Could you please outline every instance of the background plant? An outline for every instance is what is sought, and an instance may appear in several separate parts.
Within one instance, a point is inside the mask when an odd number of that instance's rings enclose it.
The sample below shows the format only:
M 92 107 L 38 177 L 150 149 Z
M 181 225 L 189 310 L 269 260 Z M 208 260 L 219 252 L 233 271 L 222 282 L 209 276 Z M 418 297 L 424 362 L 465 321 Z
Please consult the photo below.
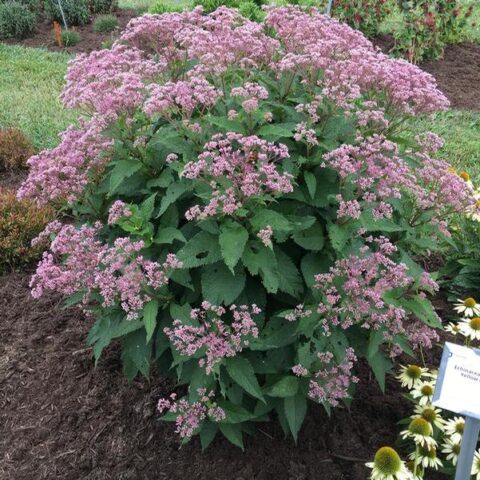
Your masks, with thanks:
M 445 46 L 450 43 L 455 43 L 461 39 L 468 20 L 473 10 L 473 4 L 469 6 L 462 6 L 458 0 L 409 0 L 398 2 L 403 16 L 401 29 L 395 35 L 395 50 L 404 53 L 410 61 L 417 63 L 426 58 L 438 58 L 442 56 Z
M 107 14 L 112 13 L 117 10 L 118 6 L 118 0 L 87 0 L 87 6 L 89 11 L 92 15 L 103 14 Z
M 10 1 L 8 2 L 0 3 L 0 39 L 4 39 L 12 37 L 22 39 L 33 34 L 36 26 L 36 15 L 25 5 L 16 1 Z
M 41 233 L 46 226 L 53 218 L 53 210 L 47 207 L 37 207 L 32 201 L 26 200 L 17 200 L 13 189 L 0 188 L 0 271 L 1 273 L 28 265 L 40 258 L 46 242 L 31 246 L 31 241 Z
M 26 162 L 30 156 L 34 153 L 32 145 L 29 139 L 19 130 L 15 128 L 0 129 L 0 171 L 5 170 L 12 170 L 26 167 Z
M 407 117 L 446 108 L 448 103 L 428 74 L 405 62 L 379 54 L 361 34 L 318 13 L 291 7 L 268 9 L 264 23 L 251 22 L 224 7 L 205 17 L 200 10 L 134 19 L 114 47 L 80 57 L 70 66 L 63 98 L 65 105 L 91 112 L 80 123 L 64 132 L 60 146 L 30 158 L 31 173 L 18 194 L 41 203 L 57 202 L 72 212 L 77 224 L 52 223 L 40 237 L 53 240 L 31 283 L 35 297 L 51 289 L 71 296 L 69 303 L 80 302 L 97 320 L 88 337 L 96 358 L 115 339 L 122 341 L 124 371 L 131 380 L 139 371 L 147 376 L 153 359 L 164 373 L 172 372 L 179 385 L 187 385 L 187 395 L 163 399 L 158 406 L 167 420 L 175 420 L 183 442 L 199 432 L 205 448 L 219 431 L 238 447 L 254 423 L 275 412 L 283 428 L 297 438 L 310 399 L 329 409 L 354 393 L 356 358 L 365 357 L 381 386 L 394 358 L 403 351 L 429 347 L 439 320 L 428 298 L 438 285 L 414 260 L 419 253 L 438 250 L 447 231 L 446 217 L 475 206 L 471 185 L 434 156 L 443 142 L 435 135 L 421 132 L 412 139 L 403 135 Z
M 61 34 L 61 38 L 63 47 L 67 48 L 75 45 L 79 43 L 81 39 L 80 35 L 77 31 L 73 30 L 69 29 L 71 30 L 62 30 Z
M 119 27 L 119 23 L 117 18 L 113 15 L 103 15 L 96 18 L 94 22 L 93 27 L 94 32 L 99 33 L 107 33 L 113 31 Z
M 62 6 L 66 21 L 68 26 L 79 26 L 87 24 L 89 21 L 89 12 L 87 2 L 86 0 L 62 0 Z M 44 12 L 48 19 L 52 21 L 57 21 L 63 26 L 63 19 L 56 0 L 44 0 Z

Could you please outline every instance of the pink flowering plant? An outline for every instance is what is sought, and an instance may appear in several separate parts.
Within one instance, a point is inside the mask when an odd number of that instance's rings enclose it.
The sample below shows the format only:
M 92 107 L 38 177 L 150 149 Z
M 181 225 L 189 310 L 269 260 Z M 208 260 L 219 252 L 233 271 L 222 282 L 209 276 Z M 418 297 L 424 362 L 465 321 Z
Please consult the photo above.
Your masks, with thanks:
M 441 248 L 448 234 L 447 216 L 475 205 L 470 185 L 434 155 L 443 142 L 435 135 L 419 132 L 414 142 L 402 133 L 406 118 L 447 108 L 448 103 L 429 74 L 408 63 L 382 54 L 361 34 L 313 9 L 268 7 L 262 24 L 246 20 L 235 10 L 222 7 L 207 16 L 198 8 L 190 12 L 149 15 L 133 19 L 113 48 L 77 57 L 70 65 L 63 100 L 66 106 L 84 111 L 83 121 L 63 134 L 60 146 L 30 158 L 30 173 L 18 196 L 60 204 L 76 221 L 50 224 L 40 238 L 52 241 L 31 282 L 35 297 L 50 289 L 69 296 L 68 304 L 78 303 L 95 322 L 88 338 L 97 359 L 112 341 L 121 341 L 124 369 L 129 379 L 148 373 L 152 362 L 182 388 L 158 404 L 166 420 L 174 420 L 183 443 L 198 433 L 205 448 L 219 432 L 239 447 L 254 423 L 276 415 L 285 431 L 297 439 L 310 399 L 328 409 L 353 396 L 356 381 L 355 366 L 360 357 L 370 365 L 381 387 L 395 357 L 431 345 L 432 329 L 441 325 L 429 299 L 438 285 L 417 261 L 421 254 Z

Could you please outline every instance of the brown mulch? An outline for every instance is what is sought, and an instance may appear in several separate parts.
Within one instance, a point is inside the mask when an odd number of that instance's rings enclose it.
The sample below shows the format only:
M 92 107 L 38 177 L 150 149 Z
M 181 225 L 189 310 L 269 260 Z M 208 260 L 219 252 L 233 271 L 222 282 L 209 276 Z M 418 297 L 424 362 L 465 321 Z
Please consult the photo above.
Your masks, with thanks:
M 433 75 L 437 80 L 439 87 L 450 100 L 453 108 L 455 108 L 480 111 L 480 44 L 470 43 L 461 43 L 447 46 L 443 59 L 435 61 L 426 61 L 420 66 L 425 70 Z
M 4 43 L 20 45 L 28 47 L 43 47 L 56 52 L 62 51 L 74 54 L 78 53 L 89 52 L 102 48 L 102 42 L 109 41 L 115 39 L 126 26 L 130 19 L 138 15 L 137 11 L 120 9 L 114 13 L 119 22 L 119 26 L 118 30 L 110 33 L 95 33 L 93 30 L 93 22 L 83 26 L 70 27 L 71 29 L 77 31 L 81 37 L 81 41 L 76 45 L 68 48 L 62 48 L 58 47 L 55 37 L 52 22 L 44 20 L 38 23 L 34 36 L 21 40 L 12 39 L 4 40 Z
M 463 43 L 448 45 L 445 50 L 443 58 L 436 60 L 429 60 L 422 63 L 420 67 L 434 76 L 438 84 L 439 88 L 449 99 L 453 108 L 469 110 L 480 111 L 480 44 L 464 42 Z M 393 48 L 394 44 L 393 36 L 384 34 L 377 37 L 372 42 L 383 51 L 388 52 Z
M 169 385 L 157 376 L 150 382 L 138 379 L 130 386 L 122 375 L 119 347 L 110 348 L 95 370 L 90 350 L 86 349 L 85 340 L 90 322 L 74 309 L 64 310 L 59 296 L 46 296 L 37 301 L 31 298 L 28 287 L 29 274 L 11 274 L 0 277 L 0 403 L 0 478 L 12 480 L 63 480 L 184 479 L 247 480 L 253 479 L 332 480 L 366 480 L 367 472 L 363 465 L 381 445 L 393 443 L 400 428 L 396 423 L 409 412 L 409 405 L 401 396 L 395 381 L 388 381 L 386 396 L 382 394 L 365 369 L 351 410 L 337 408 L 330 420 L 321 407 L 312 405 L 296 446 L 291 439 L 285 439 L 276 422 L 261 424 L 255 437 L 247 439 L 245 453 L 220 438 L 203 454 L 197 440 L 179 450 L 173 424 L 159 422 L 154 408 L 158 399 L 169 392 Z M 431 480 L 445 478 L 432 475 Z

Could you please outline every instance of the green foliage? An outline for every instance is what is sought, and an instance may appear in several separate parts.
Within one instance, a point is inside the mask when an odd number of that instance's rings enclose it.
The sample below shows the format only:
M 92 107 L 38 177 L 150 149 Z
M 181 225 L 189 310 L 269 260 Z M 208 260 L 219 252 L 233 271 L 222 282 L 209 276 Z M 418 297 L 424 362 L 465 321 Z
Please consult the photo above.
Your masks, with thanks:
M 21 4 L 26 7 L 32 12 L 37 13 L 39 9 L 40 5 L 40 0 L 15 0 L 16 2 Z M 12 0 L 0 0 L 0 4 L 11 3 Z
M 158 1 L 149 8 L 149 12 L 153 14 L 161 14 L 168 13 L 179 12 L 183 11 L 184 7 L 180 4 L 176 4 L 168 3 L 162 0 L 163 1 Z
M 36 15 L 28 7 L 17 1 L 9 1 L 0 4 L 0 39 L 12 38 L 22 39 L 33 34 L 36 26 Z
M 113 15 L 103 15 L 96 18 L 93 25 L 93 29 L 95 33 L 107 33 L 113 31 L 119 27 L 119 23 L 117 18 Z
M 62 30 L 61 35 L 62 45 L 66 48 L 73 46 L 79 43 L 81 39 L 80 34 L 74 30 Z
M 252 1 L 245 1 L 240 3 L 239 10 L 241 14 L 245 17 L 255 21 L 260 21 L 264 18 L 265 14 L 264 13 L 258 4 Z
M 108 14 L 114 12 L 118 7 L 118 0 L 87 0 L 88 9 L 90 14 L 94 15 L 101 14 Z
M 63 0 L 61 2 L 63 10 L 68 27 L 79 25 L 79 26 L 84 25 L 89 22 L 89 12 L 87 2 L 86 0 Z M 63 25 L 63 20 L 60 9 L 58 6 L 57 0 L 44 0 L 44 12 L 48 19 L 52 21 L 56 20 Z
M 412 62 L 417 63 L 426 58 L 440 58 L 443 54 L 446 45 L 457 42 L 464 38 L 464 32 L 473 13 L 474 5 L 464 6 L 460 0 L 437 0 L 433 2 L 429 0 L 398 0 L 402 16 L 402 26 L 395 34 L 395 44 L 394 51 L 402 54 Z

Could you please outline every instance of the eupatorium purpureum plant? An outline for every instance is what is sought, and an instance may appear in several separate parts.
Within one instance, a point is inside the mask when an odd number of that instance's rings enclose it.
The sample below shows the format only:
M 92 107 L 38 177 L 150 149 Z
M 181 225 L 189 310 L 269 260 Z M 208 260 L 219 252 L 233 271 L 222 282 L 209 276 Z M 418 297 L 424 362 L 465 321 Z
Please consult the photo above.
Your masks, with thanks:
M 401 134 L 407 117 L 443 109 L 449 105 L 430 75 L 402 60 L 391 59 L 376 50 L 362 34 L 311 9 L 268 7 L 264 23 L 249 22 L 236 11 L 222 7 L 207 16 L 198 8 L 190 12 L 143 16 L 132 20 L 112 48 L 77 57 L 70 65 L 63 97 L 65 105 L 85 112 L 81 124 L 66 131 L 59 146 L 29 159 L 30 174 L 18 195 L 57 204 L 73 213 L 75 223 L 52 222 L 42 235 L 52 241 L 30 284 L 36 297 L 48 290 L 64 293 L 96 320 L 87 339 L 97 359 L 111 341 L 122 341 L 124 371 L 131 380 L 139 372 L 148 375 L 153 360 L 164 375 L 170 375 L 184 388 L 159 402 L 159 410 L 175 423 L 183 442 L 199 433 L 204 448 L 219 431 L 238 447 L 251 424 L 276 415 L 285 431 L 297 438 L 310 400 L 329 409 L 353 394 L 357 358 L 366 358 L 381 386 L 397 354 L 427 346 L 439 320 L 428 298 L 438 286 L 414 259 L 427 251 L 434 251 L 447 234 L 447 215 L 470 208 L 474 202 L 469 184 L 434 156 L 442 141 L 434 134 L 419 132 L 414 142 Z

